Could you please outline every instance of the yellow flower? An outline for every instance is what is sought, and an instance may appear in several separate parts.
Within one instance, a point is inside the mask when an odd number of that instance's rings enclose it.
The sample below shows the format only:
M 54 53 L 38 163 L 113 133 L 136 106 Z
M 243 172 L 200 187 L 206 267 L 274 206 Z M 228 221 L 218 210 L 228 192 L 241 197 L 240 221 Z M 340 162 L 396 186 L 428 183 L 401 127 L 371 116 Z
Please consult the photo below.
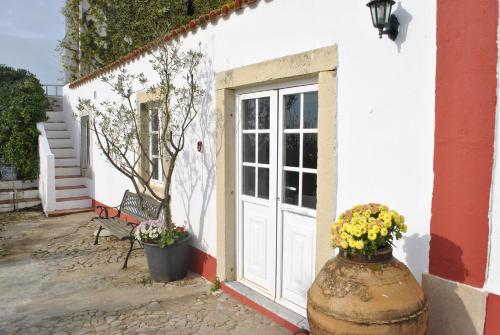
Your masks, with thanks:
M 353 238 L 349 238 L 347 242 L 348 242 L 349 247 L 354 248 L 355 246 L 355 242 Z
M 355 237 L 359 237 L 363 234 L 362 233 L 360 225 L 356 225 L 355 227 L 354 225 L 353 231 L 353 235 L 357 236 Z
M 400 229 L 402 233 L 406 233 L 407 231 L 407 225 L 406 224 L 402 224 L 402 225 L 401 229 Z
M 362 235 L 367 233 L 367 225 L 365 224 L 363 225 L 361 225 L 361 233 Z
M 382 228 L 380 231 L 381 236 L 385 237 L 386 235 L 387 237 L 388 232 L 389 231 L 385 228 Z
M 371 213 L 371 212 L 370 210 L 366 210 L 363 212 L 363 216 L 366 218 L 370 217 Z
M 377 233 L 376 233 L 372 230 L 371 229 L 368 233 L 368 239 L 372 241 L 376 239 L 377 237 Z
M 352 234 L 353 234 L 353 225 L 351 224 L 347 224 L 346 229 L 347 233 Z
M 364 242 L 360 240 L 358 241 L 356 241 L 355 244 L 355 248 L 359 250 L 362 250 L 364 247 Z
M 347 249 L 349 246 L 348 242 L 344 240 L 342 241 L 341 241 L 340 245 L 342 249 Z
M 392 220 L 389 218 L 384 220 L 384 225 L 386 228 L 390 228 L 392 225 Z
M 378 225 L 374 225 L 371 229 L 371 231 L 372 231 L 376 234 L 378 234 L 380 231 L 380 227 Z
M 349 235 L 347 233 L 343 232 L 340 234 L 341 239 L 343 240 L 347 240 L 349 237 Z

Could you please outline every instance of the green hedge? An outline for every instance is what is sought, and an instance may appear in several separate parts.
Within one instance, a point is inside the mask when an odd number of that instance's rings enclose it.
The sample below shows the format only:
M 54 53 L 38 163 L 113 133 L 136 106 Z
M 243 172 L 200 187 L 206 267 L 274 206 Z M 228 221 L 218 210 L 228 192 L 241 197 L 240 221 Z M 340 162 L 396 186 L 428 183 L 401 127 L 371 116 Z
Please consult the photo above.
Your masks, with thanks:
M 39 133 L 36 127 L 37 122 L 46 121 L 46 112 L 47 100 L 44 94 L 44 91 L 38 79 L 32 74 L 25 70 L 12 68 L 4 65 L 0 65 L 0 158 L 3 164 L 13 166 L 19 179 L 37 179 L 39 167 L 38 142 L 38 137 Z

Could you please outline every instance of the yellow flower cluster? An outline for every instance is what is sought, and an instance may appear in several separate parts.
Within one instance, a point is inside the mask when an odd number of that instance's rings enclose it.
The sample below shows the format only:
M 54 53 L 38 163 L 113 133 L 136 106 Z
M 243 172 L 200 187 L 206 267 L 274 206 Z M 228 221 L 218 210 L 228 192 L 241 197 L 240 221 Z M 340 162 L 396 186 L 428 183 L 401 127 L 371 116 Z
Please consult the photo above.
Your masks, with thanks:
M 394 236 L 398 239 L 401 237 L 401 233 L 407 232 L 407 227 L 404 222 L 404 217 L 400 215 L 395 211 L 381 204 L 372 203 L 365 205 L 358 205 L 351 209 L 340 215 L 338 221 L 331 226 L 332 240 L 332 246 L 353 252 L 357 252 L 369 254 L 380 248 L 391 244 Z

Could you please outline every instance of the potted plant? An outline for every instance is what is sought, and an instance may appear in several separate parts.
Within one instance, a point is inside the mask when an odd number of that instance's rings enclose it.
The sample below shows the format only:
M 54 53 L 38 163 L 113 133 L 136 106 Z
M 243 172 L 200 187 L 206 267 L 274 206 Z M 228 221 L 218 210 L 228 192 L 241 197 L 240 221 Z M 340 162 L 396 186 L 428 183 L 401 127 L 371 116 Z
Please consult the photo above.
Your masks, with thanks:
M 392 256 L 393 241 L 400 239 L 407 230 L 404 217 L 384 205 L 371 203 L 364 205 L 358 205 L 340 215 L 337 221 L 331 226 L 332 246 L 339 249 L 338 255 L 327 262 L 318 275 L 308 293 L 308 306 L 307 311 L 311 334 L 343 334 L 347 335 L 380 334 L 391 334 L 422 335 L 427 334 L 427 303 L 423 291 L 407 267 Z
M 185 277 L 188 270 L 190 234 L 182 227 L 172 224 L 164 224 L 164 220 L 151 220 L 140 223 L 135 230 L 135 236 L 142 244 L 144 248 L 150 275 L 153 280 L 157 282 L 167 282 L 181 279 Z

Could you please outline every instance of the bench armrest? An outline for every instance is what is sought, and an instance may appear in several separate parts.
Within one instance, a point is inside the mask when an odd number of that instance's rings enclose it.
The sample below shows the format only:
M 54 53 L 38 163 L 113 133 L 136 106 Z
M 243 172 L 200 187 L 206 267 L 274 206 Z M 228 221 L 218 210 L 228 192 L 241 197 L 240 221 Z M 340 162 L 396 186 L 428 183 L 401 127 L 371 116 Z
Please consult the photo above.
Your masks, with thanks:
M 117 210 L 118 212 L 118 214 L 112 217 L 118 217 L 120 214 L 119 206 L 110 207 L 98 205 L 97 204 L 96 208 L 98 211 L 98 213 L 99 217 L 104 218 L 109 218 L 108 208 L 112 208 Z M 101 215 L 104 213 L 104 216 Z

